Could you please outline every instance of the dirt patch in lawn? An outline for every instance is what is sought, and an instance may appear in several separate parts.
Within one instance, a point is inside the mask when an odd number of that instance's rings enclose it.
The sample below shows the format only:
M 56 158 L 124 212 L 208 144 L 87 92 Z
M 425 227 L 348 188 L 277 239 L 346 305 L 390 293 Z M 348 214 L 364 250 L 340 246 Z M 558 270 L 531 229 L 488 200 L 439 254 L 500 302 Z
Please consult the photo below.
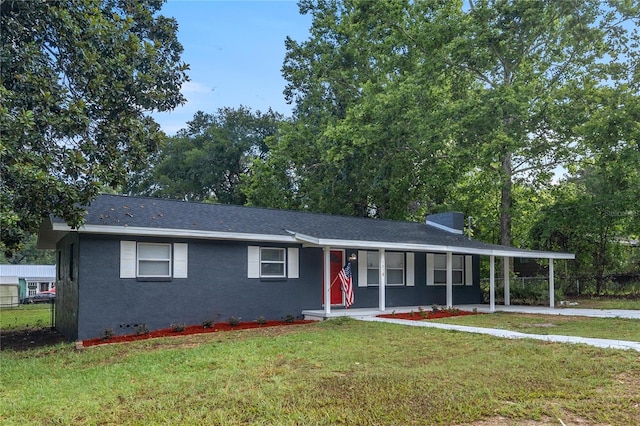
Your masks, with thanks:
M 557 326 L 555 325 L 557 324 L 547 323 L 533 323 L 529 324 L 525 323 L 526 324 L 522 324 L 518 327 L 527 328 L 532 327 L 532 328 L 536 327 L 543 328 L 549 328 Z
M 435 311 L 419 310 L 418 312 L 398 313 L 384 314 L 378 315 L 378 317 L 385 318 L 389 318 L 407 320 L 422 320 L 446 318 L 455 316 L 472 315 L 479 314 L 475 312 L 465 311 L 455 309 L 444 309 Z
M 555 419 L 544 415 L 540 420 L 534 420 L 512 419 L 501 416 L 497 416 L 483 420 L 465 424 L 469 426 L 539 426 L 562 425 L 596 426 L 600 423 L 593 423 L 583 418 L 568 414 L 567 416 L 561 419 L 559 418 Z
M 4 331 L 0 331 L 0 350 L 5 350 L 22 351 L 51 346 L 68 341 L 64 337 L 54 329 L 48 327 L 44 328 L 35 328 L 16 330 Z

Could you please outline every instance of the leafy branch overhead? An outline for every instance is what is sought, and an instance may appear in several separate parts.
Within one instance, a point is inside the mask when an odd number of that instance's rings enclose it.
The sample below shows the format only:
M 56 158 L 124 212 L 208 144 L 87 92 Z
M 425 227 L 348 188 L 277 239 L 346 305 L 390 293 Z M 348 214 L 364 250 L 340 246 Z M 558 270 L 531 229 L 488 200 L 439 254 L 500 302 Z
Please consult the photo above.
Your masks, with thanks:
M 2 34 L 0 41 L 0 134 L 0 222 L 2 229 L 0 248 L 8 254 L 16 249 L 27 234 L 37 231 L 40 221 L 49 214 L 56 214 L 75 227 L 81 223 L 83 205 L 89 204 L 103 186 L 115 187 L 124 183 L 128 172 L 144 164 L 149 153 L 155 151 L 165 136 L 148 113 L 169 110 L 184 102 L 179 88 L 187 79 L 188 66 L 180 61 L 182 47 L 176 38 L 177 26 L 175 20 L 158 14 L 163 2 L 158 0 L 125 1 L 65 0 L 54 2 L 39 0 L 14 1 L 3 0 L 0 4 Z

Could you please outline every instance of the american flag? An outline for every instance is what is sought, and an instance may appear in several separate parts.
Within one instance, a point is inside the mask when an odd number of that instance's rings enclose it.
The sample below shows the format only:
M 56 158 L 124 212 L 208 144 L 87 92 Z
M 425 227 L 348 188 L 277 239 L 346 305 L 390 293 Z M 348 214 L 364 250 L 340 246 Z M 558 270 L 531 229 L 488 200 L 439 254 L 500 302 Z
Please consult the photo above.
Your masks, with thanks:
M 354 300 L 354 296 L 352 282 L 352 273 L 350 264 L 347 262 L 343 268 L 338 274 L 338 276 L 341 282 L 341 286 L 345 296 L 345 307 L 348 308 L 353 304 Z

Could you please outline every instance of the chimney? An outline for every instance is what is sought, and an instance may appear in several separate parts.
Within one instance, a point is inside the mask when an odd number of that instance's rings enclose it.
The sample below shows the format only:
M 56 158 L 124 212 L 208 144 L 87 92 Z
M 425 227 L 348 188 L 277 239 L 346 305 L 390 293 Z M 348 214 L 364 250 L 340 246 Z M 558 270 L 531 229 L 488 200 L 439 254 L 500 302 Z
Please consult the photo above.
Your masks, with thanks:
M 433 227 L 452 233 L 462 235 L 464 228 L 464 214 L 460 212 L 446 212 L 426 216 L 426 224 Z

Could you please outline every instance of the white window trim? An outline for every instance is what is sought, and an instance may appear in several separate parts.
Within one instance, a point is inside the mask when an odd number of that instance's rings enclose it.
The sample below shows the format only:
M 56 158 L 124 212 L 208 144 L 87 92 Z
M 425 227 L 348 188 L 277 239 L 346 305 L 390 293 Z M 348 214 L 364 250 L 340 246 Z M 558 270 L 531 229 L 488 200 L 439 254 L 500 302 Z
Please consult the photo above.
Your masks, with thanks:
M 173 270 L 173 254 L 172 245 L 169 243 L 156 243 L 138 242 L 137 244 L 136 259 L 136 276 L 142 278 L 171 278 Z M 168 273 L 165 275 L 142 275 L 140 272 L 140 262 L 142 261 L 164 263 L 168 263 Z M 150 247 L 154 246 L 158 247 L 161 246 L 169 248 L 169 253 L 168 258 L 153 258 L 153 257 L 141 259 L 140 255 L 141 247 Z
M 287 251 L 285 248 L 277 247 L 260 247 L 260 278 L 286 278 L 287 274 L 286 265 L 287 267 Z M 271 275 L 263 274 L 262 267 L 265 264 L 282 264 L 282 271 L 283 271 L 282 275 Z M 262 259 L 263 250 L 277 250 L 282 252 L 282 260 L 277 261 L 267 260 Z
M 276 279 L 296 279 L 300 277 L 299 258 L 299 248 L 295 247 L 288 247 L 256 246 L 248 246 L 247 253 L 247 278 Z M 284 253 L 284 260 L 276 262 L 284 265 L 284 275 L 266 275 L 262 274 L 262 262 L 261 257 L 262 249 L 271 249 L 282 250 Z M 267 261 L 270 263 L 276 263 L 272 261 Z
M 415 285 L 414 259 L 414 253 L 410 252 L 397 252 L 385 252 L 385 271 L 387 279 L 386 286 L 396 287 L 413 286 Z M 379 268 L 369 268 L 368 263 L 368 253 L 374 253 L 377 257 L 379 253 L 378 251 L 367 251 L 363 250 L 358 252 L 358 287 L 379 287 L 379 284 L 368 283 L 368 270 L 374 270 L 378 271 L 377 277 L 379 275 Z M 403 256 L 402 263 L 402 270 L 403 282 L 392 284 L 388 282 L 388 274 L 389 270 L 399 270 L 399 268 L 389 268 L 389 263 L 387 259 L 387 254 L 398 254 Z
M 385 263 L 386 275 L 387 279 L 386 286 L 406 286 L 406 264 L 405 253 L 399 252 L 385 252 Z M 400 268 L 389 268 L 389 264 L 388 255 L 402 255 L 401 263 L 402 267 Z M 402 270 L 402 283 L 389 283 L 389 271 L 392 270 L 397 271 Z
M 158 243 L 130 241 L 120 241 L 120 278 L 165 279 L 188 278 L 188 243 Z M 139 264 L 140 260 L 161 261 L 169 261 L 169 275 L 139 275 Z M 155 259 L 151 258 L 147 259 L 140 259 L 139 254 L 139 245 L 165 245 L 169 246 L 169 259 Z
M 455 256 L 463 256 L 463 269 L 453 269 L 453 271 L 462 271 L 462 283 L 452 283 L 452 285 L 459 286 L 473 286 L 473 257 L 469 255 L 452 254 Z M 435 283 L 435 271 L 446 271 L 446 269 L 435 269 L 435 253 L 427 253 L 426 258 L 427 280 L 427 286 L 446 286 L 446 283 Z M 437 253 L 440 255 L 447 255 L 442 253 Z

